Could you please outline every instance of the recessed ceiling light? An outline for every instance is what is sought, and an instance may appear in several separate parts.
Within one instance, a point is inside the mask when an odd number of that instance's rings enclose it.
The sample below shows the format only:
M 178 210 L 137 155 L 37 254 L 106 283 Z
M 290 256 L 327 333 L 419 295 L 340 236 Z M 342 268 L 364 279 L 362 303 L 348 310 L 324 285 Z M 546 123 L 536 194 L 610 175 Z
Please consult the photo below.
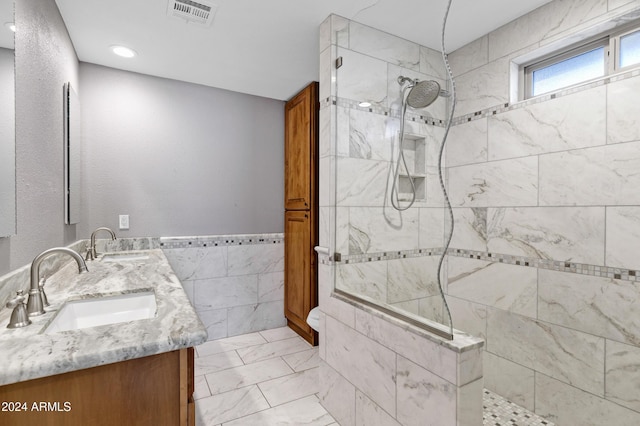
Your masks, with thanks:
M 4 24 L 8 29 L 14 32 L 16 31 L 16 28 L 15 23 L 11 22 L 8 22 Z
M 359 107 L 365 107 L 363 108 L 370 107 L 372 104 L 370 102 L 366 101 L 363 101 L 358 104 Z
M 131 58 L 137 56 L 136 52 L 132 49 L 124 46 L 116 45 L 114 45 L 110 47 L 114 54 L 126 58 Z

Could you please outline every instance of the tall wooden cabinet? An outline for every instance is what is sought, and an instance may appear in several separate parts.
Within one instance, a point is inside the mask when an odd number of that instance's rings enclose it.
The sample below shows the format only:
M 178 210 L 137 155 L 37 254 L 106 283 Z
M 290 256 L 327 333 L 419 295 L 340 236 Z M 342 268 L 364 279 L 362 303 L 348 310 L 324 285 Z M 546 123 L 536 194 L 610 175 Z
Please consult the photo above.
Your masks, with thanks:
M 318 115 L 319 111 L 318 82 L 313 82 L 285 104 L 285 253 L 285 314 L 288 326 L 313 345 L 317 344 L 318 337 L 316 332 L 307 324 L 306 320 L 310 310 L 317 306 L 317 273 L 314 247 L 318 242 Z

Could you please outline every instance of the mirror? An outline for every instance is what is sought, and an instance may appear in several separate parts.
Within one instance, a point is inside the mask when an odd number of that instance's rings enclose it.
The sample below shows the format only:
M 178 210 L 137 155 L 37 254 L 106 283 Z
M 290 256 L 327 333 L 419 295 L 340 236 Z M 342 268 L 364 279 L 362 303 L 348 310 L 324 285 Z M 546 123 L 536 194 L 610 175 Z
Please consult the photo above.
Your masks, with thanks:
M 0 3 L 0 132 L 0 238 L 16 234 L 16 212 L 15 149 L 15 113 L 14 56 L 14 33 L 7 25 L 14 23 L 14 4 L 10 1 Z
M 70 83 L 65 83 L 63 92 L 64 112 L 64 154 L 65 210 L 65 224 L 75 224 L 80 222 L 81 194 L 81 123 L 79 99 L 77 94 Z

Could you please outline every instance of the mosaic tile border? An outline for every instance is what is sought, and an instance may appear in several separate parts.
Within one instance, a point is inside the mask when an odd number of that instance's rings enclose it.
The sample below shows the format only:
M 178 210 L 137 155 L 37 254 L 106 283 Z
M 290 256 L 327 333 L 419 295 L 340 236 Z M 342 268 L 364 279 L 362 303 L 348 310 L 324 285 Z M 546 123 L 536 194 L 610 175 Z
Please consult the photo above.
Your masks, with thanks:
M 508 255 L 459 249 L 448 249 L 448 255 L 459 257 L 470 258 L 500 263 L 551 270 L 570 273 L 615 279 L 626 281 L 640 281 L 640 271 L 625 268 L 596 265 L 573 262 Z
M 165 237 L 160 237 L 160 248 L 164 249 L 187 248 L 248 245 L 269 244 L 284 244 L 284 234 L 280 233 L 273 233 L 271 234 L 244 234 L 226 235 L 204 236 Z
M 470 250 L 450 248 L 447 251 L 447 255 L 456 257 L 467 258 L 499 263 L 571 273 L 628 281 L 640 282 L 640 270 L 579 263 L 575 262 L 552 260 Z M 334 265 L 363 263 L 408 258 L 432 256 L 438 256 L 442 254 L 444 248 L 425 248 L 421 249 L 382 252 L 341 256 L 339 261 L 335 261 L 333 256 L 319 255 L 320 263 L 327 265 Z
M 526 107 L 583 91 L 640 76 L 640 69 L 633 70 L 606 77 L 584 84 L 514 103 L 509 102 L 477 111 L 460 116 L 455 117 L 452 122 L 453 126 L 462 124 L 494 115 Z M 324 99 L 320 103 L 320 107 L 324 108 L 332 105 L 399 118 L 401 113 L 386 107 L 377 106 L 361 107 L 358 105 L 358 101 L 332 96 Z M 445 127 L 446 120 L 429 117 L 409 112 L 407 112 L 407 118 L 413 121 L 421 122 L 434 126 Z
M 332 105 L 365 112 L 369 112 L 396 118 L 400 119 L 400 111 L 386 107 L 375 105 L 367 107 L 363 107 L 359 105 L 359 101 L 332 96 L 322 100 L 320 103 L 320 108 L 322 109 Z M 446 126 L 446 121 L 444 120 L 413 113 L 408 110 L 406 114 L 407 119 L 416 122 L 421 122 L 425 124 L 442 127 Z
M 532 105 L 580 92 L 602 86 L 612 83 L 640 76 L 640 69 L 636 69 L 630 71 L 606 77 L 590 82 L 533 98 L 513 103 L 506 103 L 467 114 L 460 116 L 454 118 L 452 125 L 457 125 L 501 113 L 526 107 Z

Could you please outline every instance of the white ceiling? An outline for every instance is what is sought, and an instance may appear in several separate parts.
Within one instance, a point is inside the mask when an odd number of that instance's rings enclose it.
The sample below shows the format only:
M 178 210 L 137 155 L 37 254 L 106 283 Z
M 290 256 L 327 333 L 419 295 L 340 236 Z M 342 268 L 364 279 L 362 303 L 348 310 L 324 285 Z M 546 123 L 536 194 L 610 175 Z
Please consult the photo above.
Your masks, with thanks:
M 86 62 L 282 100 L 288 99 L 309 82 L 318 79 L 319 25 L 329 14 L 334 13 L 432 48 L 440 50 L 442 25 L 447 0 L 207 0 L 217 5 L 215 19 L 210 27 L 204 27 L 166 16 L 167 0 L 56 0 L 80 60 Z M 447 25 L 445 45 L 450 52 L 551 0 L 453 0 Z M 136 49 L 138 57 L 128 60 L 114 56 L 108 48 L 116 43 Z

